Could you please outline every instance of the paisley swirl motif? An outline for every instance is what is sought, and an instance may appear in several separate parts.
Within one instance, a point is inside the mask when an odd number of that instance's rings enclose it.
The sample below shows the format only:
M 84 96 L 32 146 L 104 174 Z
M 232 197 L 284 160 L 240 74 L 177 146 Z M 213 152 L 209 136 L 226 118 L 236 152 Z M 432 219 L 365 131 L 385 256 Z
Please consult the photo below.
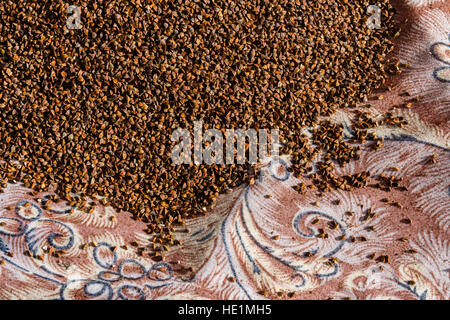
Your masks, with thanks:
M 113 246 L 106 242 L 101 242 L 92 250 L 93 259 L 97 265 L 103 269 L 97 275 L 97 280 L 88 279 L 80 280 L 73 280 L 61 288 L 61 299 L 70 298 L 84 294 L 83 298 L 88 299 L 96 298 L 107 299 L 111 299 L 115 298 L 128 300 L 129 299 L 145 299 L 148 291 L 156 290 L 165 287 L 171 283 L 167 282 L 173 278 L 173 271 L 172 267 L 169 263 L 163 262 L 154 264 L 148 268 L 142 263 L 134 259 L 120 259 Z M 154 283 L 142 283 L 143 279 L 148 279 Z M 133 281 L 137 284 L 124 283 L 122 281 Z
M 80 234 L 75 232 L 72 225 L 74 221 L 78 221 L 76 212 L 72 214 L 70 207 L 64 208 L 63 204 L 54 204 L 54 208 L 43 210 L 40 206 L 29 200 L 18 200 L 14 210 L 1 211 L 0 220 L 0 253 L 14 252 L 14 256 L 1 258 L 8 268 L 12 268 L 16 272 L 25 272 L 31 276 L 59 287 L 59 299 L 142 299 L 148 297 L 151 292 L 160 290 L 170 285 L 174 276 L 172 266 L 167 262 L 154 263 L 148 266 L 138 259 L 130 259 L 130 252 L 123 251 L 119 254 L 116 248 L 124 241 L 115 235 L 103 232 L 101 237 L 95 236 L 89 242 L 94 241 L 99 244 L 87 250 L 82 250 L 75 244 Z M 85 264 L 78 266 L 72 266 L 69 262 L 71 257 L 87 254 Z M 58 259 L 46 254 L 48 247 L 66 251 Z M 98 219 L 102 219 L 105 214 L 108 219 L 117 213 L 108 211 L 98 212 Z M 50 194 L 41 197 L 43 206 L 49 203 Z M 27 249 L 31 250 L 32 256 L 17 255 L 17 252 L 23 252 Z M 109 227 L 113 225 L 104 224 L 89 224 L 93 227 Z M 18 194 L 23 190 L 19 187 Z M 43 265 L 37 261 L 44 261 Z M 24 190 L 25 195 L 29 192 Z
M 347 275 L 343 282 L 342 288 L 338 291 L 331 293 L 331 296 L 338 299 L 350 298 L 356 300 L 360 300 L 367 299 L 374 300 L 378 299 L 383 300 L 389 299 L 390 300 L 398 300 L 404 298 L 410 299 L 414 297 L 409 292 L 405 292 L 405 290 L 396 283 L 395 278 L 393 274 L 393 270 L 389 268 L 383 269 L 377 268 L 368 268 L 365 270 L 358 270 Z
M 299 213 L 293 220 L 292 224 L 294 229 L 296 233 L 303 237 L 308 238 L 316 238 L 319 234 L 318 230 L 314 231 L 311 227 L 306 227 L 309 233 L 307 234 L 301 231 L 300 230 L 300 222 L 305 219 L 309 217 L 323 217 L 327 219 L 331 222 L 335 223 L 338 235 L 332 234 L 328 237 L 331 239 L 335 239 L 340 238 L 345 239 L 346 231 L 342 224 L 334 218 L 324 213 L 316 211 L 306 211 L 308 212 Z M 323 257 L 330 257 L 336 254 L 345 244 L 345 240 L 340 240 L 337 244 L 332 250 L 323 254 Z M 318 252 L 321 248 L 317 248 L 313 250 L 314 254 Z M 311 223 L 311 219 L 309 219 L 308 223 Z
M 97 276 L 98 280 L 92 279 L 77 279 L 71 280 L 61 286 L 60 295 L 60 299 L 113 299 L 115 298 L 127 300 L 134 299 L 145 299 L 148 291 L 160 289 L 170 284 L 167 281 L 173 278 L 173 270 L 169 263 L 163 262 L 152 265 L 148 270 L 144 265 L 133 259 L 126 259 L 121 261 L 116 271 L 106 270 L 100 271 Z M 114 268 L 118 257 L 115 255 L 112 262 L 111 256 L 104 260 L 99 253 L 102 249 L 110 250 L 111 246 L 107 243 L 103 243 L 97 247 L 99 251 L 94 251 L 95 259 L 98 265 L 106 269 L 110 269 Z M 123 280 L 132 281 L 136 281 L 143 280 L 146 275 L 151 281 L 162 282 L 166 283 L 160 284 L 143 283 L 143 285 L 123 283 Z M 118 284 L 116 288 L 112 286 Z
M 28 201 L 20 201 L 16 206 L 15 211 L 17 216 L 26 221 L 32 221 L 37 220 L 41 217 L 42 213 L 42 209 L 38 206 Z
M 334 262 L 328 262 L 327 264 L 323 263 L 316 265 L 318 267 L 314 274 L 316 277 L 323 278 L 331 277 L 337 275 L 339 271 L 339 267 L 338 263 Z
M 442 42 L 438 42 L 433 44 L 430 48 L 430 50 L 434 57 L 438 60 L 446 64 L 450 65 L 450 45 Z M 450 40 L 450 34 L 449 36 L 449 42 Z
M 429 9 L 425 9 L 418 19 L 414 21 L 409 29 L 405 31 L 406 35 L 402 37 L 397 49 L 399 61 L 409 64 L 409 66 L 402 75 L 402 80 L 399 84 L 402 90 L 408 90 L 412 96 L 421 96 L 423 102 L 437 102 L 438 106 L 433 107 L 434 115 L 440 114 L 445 117 L 448 109 L 445 108 L 445 103 L 450 98 L 450 92 L 448 88 L 448 65 L 449 61 L 448 48 L 448 43 L 450 27 L 450 14 L 448 8 L 443 8 Z M 425 109 L 429 113 L 429 107 Z
M 29 227 L 25 235 L 25 241 L 28 247 L 36 257 L 38 249 L 43 247 L 47 243 L 56 250 L 67 250 L 73 247 L 74 243 L 74 232 L 70 227 L 63 223 L 56 220 L 44 219 L 39 219 L 41 220 L 34 221 L 28 225 Z
M 119 298 L 123 299 L 124 300 L 145 300 L 146 295 L 144 289 L 134 285 L 123 285 L 118 288 L 117 291 Z
M 448 66 L 443 66 L 438 68 L 434 70 L 434 77 L 441 82 L 450 83 L 450 45 L 442 42 L 437 42 L 430 47 L 430 51 L 437 60 L 442 62 Z M 449 42 L 450 40 L 450 34 L 449 36 Z
M 53 204 L 51 208 L 47 209 L 52 213 L 57 214 L 68 214 L 72 213 L 75 208 L 70 206 L 66 206 L 66 208 L 62 207 L 60 206 L 62 205 L 55 205 Z M 50 199 L 51 196 L 59 198 L 56 194 L 46 194 L 42 199 L 42 204 L 47 206 Z
M 111 286 L 107 283 L 102 281 L 92 280 L 90 281 L 84 285 L 83 289 L 85 294 L 90 296 L 91 297 L 98 297 L 103 296 L 106 292 L 108 299 L 107 297 L 108 300 L 112 298 L 112 290 Z
M 171 265 L 165 262 L 161 262 L 153 265 L 148 272 L 148 275 L 149 279 L 156 281 L 165 281 L 170 280 L 173 276 L 173 270 Z
M 414 283 L 409 282 L 412 280 L 409 280 L 405 282 L 400 280 L 396 277 L 394 278 L 398 285 L 403 288 L 410 292 L 416 297 L 420 300 L 426 300 L 427 298 L 428 292 L 429 294 L 428 289 L 422 289 L 422 291 L 420 287 L 424 284 L 420 284 L 418 285 L 414 280 Z M 420 271 L 418 270 L 414 270 L 414 268 L 413 269 L 407 271 L 410 271 L 405 274 L 420 276 Z M 414 277 L 409 277 L 412 278 Z
M 132 280 L 138 280 L 144 278 L 147 273 L 146 268 L 141 264 L 135 260 L 131 259 L 127 259 L 127 260 L 122 261 L 119 266 L 119 272 L 125 279 Z
M 62 285 L 60 291 L 60 297 L 62 300 L 87 299 L 93 299 L 108 300 L 112 299 L 113 295 L 113 289 L 111 285 L 107 282 L 98 280 L 80 279 L 78 280 L 72 280 Z
M 0 237 L 0 251 L 3 252 L 10 252 L 10 250 L 9 246 L 5 243 L 4 243 L 2 239 Z
M 335 238 L 346 234 L 344 227 L 338 220 L 324 213 L 309 211 L 295 215 L 292 220 L 292 226 L 297 235 L 310 239 L 315 243 L 319 241 L 335 243 L 331 248 L 329 243 L 322 251 L 320 247 L 310 248 L 311 244 L 304 243 L 297 246 L 292 242 L 292 238 L 286 234 L 285 239 L 281 233 L 280 240 L 274 241 L 273 237 L 268 237 L 267 233 L 271 229 L 287 230 L 280 227 L 285 223 L 286 217 L 281 220 L 268 220 L 275 212 L 266 212 L 270 216 L 260 215 L 262 209 L 259 204 L 254 198 L 259 198 L 258 187 L 250 187 L 245 190 L 241 207 L 233 217 L 232 240 L 237 255 L 244 263 L 236 263 L 242 265 L 256 282 L 260 290 L 304 290 L 311 289 L 319 285 L 322 281 L 339 273 L 339 265 L 335 262 L 327 262 L 327 258 L 332 256 L 344 245 L 344 241 L 336 241 Z M 310 229 L 306 232 L 299 231 L 300 221 L 314 215 L 318 215 L 336 223 L 336 235 L 331 236 L 329 240 L 319 239 L 316 232 Z M 268 170 L 267 174 L 275 180 L 289 183 L 289 176 L 286 162 L 276 162 L 277 170 Z M 298 247 L 308 248 L 310 254 L 317 256 L 312 260 L 305 257 L 304 252 L 297 250 Z M 272 281 L 273 275 L 273 270 L 277 270 L 277 281 Z
M 94 261 L 101 267 L 107 269 L 109 269 L 117 264 L 117 256 L 116 252 L 113 251 L 113 246 L 108 244 L 108 243 L 103 242 L 98 244 L 98 246 L 94 248 L 93 255 Z
M 270 163 L 269 168 L 270 174 L 271 172 L 272 177 L 280 181 L 287 181 L 290 177 L 290 172 L 288 169 L 288 164 L 284 161 L 280 159 L 273 159 Z
M 10 217 L 0 217 L 0 223 L 1 223 L 5 224 L 0 226 L 0 235 L 3 235 L 13 237 L 17 237 L 21 236 L 26 232 L 28 227 L 21 219 Z M 11 222 L 15 222 L 16 223 L 11 223 Z
M 102 271 L 98 274 L 98 278 L 101 280 L 111 282 L 116 282 L 122 280 L 123 278 L 121 274 L 116 272 L 106 271 Z
M 449 288 L 448 281 L 448 240 L 437 239 L 431 234 L 421 235 L 410 244 L 417 253 L 409 256 L 404 254 L 397 260 L 391 256 L 396 267 L 384 266 L 384 271 L 379 271 L 379 266 L 369 265 L 363 275 L 360 270 L 349 273 L 348 265 L 364 266 L 367 261 L 366 255 L 371 252 L 382 252 L 399 237 L 383 222 L 388 214 L 378 207 L 380 201 L 371 202 L 367 195 L 332 193 L 323 197 L 320 202 L 326 203 L 337 197 L 343 201 L 340 206 L 323 205 L 312 207 L 311 203 L 312 195 L 292 197 L 288 194 L 296 182 L 292 177 L 282 182 L 267 169 L 264 181 L 246 188 L 230 215 L 223 217 L 219 244 L 215 249 L 210 262 L 193 278 L 188 281 L 177 280 L 170 263 L 164 262 L 147 265 L 147 261 L 134 256 L 134 252 L 113 248 L 124 242 L 115 236 L 104 233 L 93 238 L 99 245 L 78 254 L 85 254 L 86 269 L 67 271 L 52 268 L 53 264 L 48 264 L 38 273 L 29 266 L 20 270 L 58 286 L 61 299 L 151 299 L 159 297 L 176 297 L 184 294 L 188 297 L 194 297 L 203 286 L 221 284 L 218 294 L 226 294 L 241 298 L 261 298 L 257 291 L 266 290 L 271 293 L 292 291 L 304 294 L 312 290 L 323 290 L 328 287 L 335 289 L 325 293 L 337 298 L 351 297 L 355 299 L 400 298 L 429 299 L 448 297 Z M 45 218 L 46 210 L 40 215 L 32 212 L 24 215 L 25 219 L 11 210 L 14 217 L 0 217 L 1 231 L 16 235 L 4 239 L 21 241 L 23 236 L 30 249 L 39 248 L 44 242 L 56 248 L 72 248 L 76 250 L 73 227 L 69 224 Z M 356 203 L 365 208 L 374 207 L 375 217 L 370 221 L 371 231 L 366 231 L 367 223 L 361 220 L 362 209 L 351 218 L 346 217 L 343 213 L 350 208 L 356 209 Z M 216 227 L 201 226 L 190 235 L 194 244 L 203 244 L 197 240 L 207 237 Z M 351 242 L 340 240 L 343 236 L 353 236 L 365 235 L 367 242 Z M 371 171 L 378 172 L 379 159 L 371 155 L 368 159 Z M 442 175 L 436 165 L 432 174 L 418 166 L 413 170 L 425 172 L 429 178 Z M 335 227 L 327 229 L 328 238 L 319 237 L 319 228 L 330 224 Z M 404 155 L 388 144 L 385 150 L 403 159 Z M 338 291 L 335 285 L 338 279 L 345 280 L 345 285 Z M 20 268 L 20 261 L 4 260 L 13 267 Z M 229 283 L 225 278 L 231 275 L 236 279 L 235 283 Z M 17 207 L 36 209 L 30 205 L 21 204 Z M 275 195 L 270 198 L 262 197 L 268 194 Z M 415 157 L 409 157 L 409 162 L 415 161 Z M 414 193 L 418 190 L 415 186 L 410 192 Z M 286 204 L 286 198 L 290 199 L 290 206 Z M 320 224 L 312 223 L 319 218 Z M 4 242 L 1 246 L 6 247 L 9 243 Z M 403 148 L 401 152 L 408 153 L 407 149 Z M 366 161 L 364 154 L 360 161 Z M 277 171 L 282 172 L 283 168 L 279 167 Z M 212 272 L 216 278 L 207 274 Z
M 450 269 L 450 241 L 437 236 L 432 232 L 425 232 L 420 234 L 417 239 L 412 245 L 416 253 L 404 255 L 398 259 L 400 263 L 396 273 L 395 279 L 398 285 L 413 293 L 419 299 L 443 299 L 447 300 L 450 299 L 450 279 L 449 275 Z

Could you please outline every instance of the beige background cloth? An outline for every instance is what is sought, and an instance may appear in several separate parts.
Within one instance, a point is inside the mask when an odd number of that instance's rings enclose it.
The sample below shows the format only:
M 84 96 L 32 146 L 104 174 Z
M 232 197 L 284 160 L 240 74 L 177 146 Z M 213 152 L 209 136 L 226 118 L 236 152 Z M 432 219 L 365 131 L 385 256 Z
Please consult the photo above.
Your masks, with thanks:
M 151 236 L 145 233 L 145 224 L 132 219 L 131 215 L 100 206 L 91 214 L 71 210 L 64 203 L 52 204 L 47 209 L 33 199 L 51 194 L 28 195 L 30 191 L 18 185 L 9 185 L 0 197 L 0 276 L 0 299 L 329 299 L 450 299 L 450 155 L 449 151 L 450 87 L 450 2 L 443 0 L 398 0 L 393 2 L 398 11 L 403 31 L 396 44 L 394 55 L 402 62 L 410 65 L 403 73 L 388 80 L 391 92 L 383 92 L 384 100 L 372 101 L 374 116 L 388 110 L 410 122 L 403 128 L 378 128 L 375 133 L 385 138 L 384 147 L 376 151 L 363 150 L 361 159 L 338 171 L 344 174 L 351 174 L 370 169 L 372 175 L 384 173 L 402 179 L 408 190 L 386 192 L 370 187 L 350 192 L 334 191 L 319 199 L 313 191 L 301 196 L 290 187 L 301 182 L 288 173 L 288 162 L 273 162 L 262 169 L 261 177 L 254 185 L 242 187 L 221 198 L 215 210 L 203 217 L 189 221 L 176 235 L 184 245 L 171 248 L 162 262 L 140 256 L 130 242 L 136 242 L 138 246 L 147 246 Z M 335 122 L 350 123 L 351 112 L 342 109 L 332 117 Z M 40 260 L 35 258 L 51 247 L 66 251 L 59 258 L 46 255 Z M 422 100 L 408 109 L 395 106 L 415 97 Z M 382 202 L 383 197 L 401 203 L 402 209 Z M 316 236 L 320 228 L 327 229 L 329 237 L 325 239 Z M 369 208 L 376 214 L 369 220 L 362 219 Z M 431 154 L 437 156 L 435 165 L 429 162 Z M 389 260 L 384 263 L 376 259 L 386 255 Z M 400 97 L 407 89 L 413 97 Z M 83 245 L 97 242 L 96 247 L 90 245 L 83 249 Z M 341 199 L 341 205 L 332 204 L 337 199 Z

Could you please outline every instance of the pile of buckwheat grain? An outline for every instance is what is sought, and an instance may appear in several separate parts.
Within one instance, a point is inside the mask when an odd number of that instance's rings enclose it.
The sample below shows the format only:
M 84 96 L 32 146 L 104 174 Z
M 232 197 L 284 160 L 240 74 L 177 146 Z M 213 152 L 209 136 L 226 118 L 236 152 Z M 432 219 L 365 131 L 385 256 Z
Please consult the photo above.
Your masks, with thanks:
M 258 172 L 258 165 L 174 165 L 170 157 L 173 146 L 170 135 L 178 128 L 192 129 L 194 121 L 203 121 L 205 128 L 229 129 L 248 128 L 279 129 L 284 146 L 282 152 L 292 155 L 292 172 L 302 177 L 316 169 L 311 177 L 320 193 L 337 187 L 346 190 L 363 186 L 370 173 L 364 172 L 354 176 L 341 177 L 333 175 L 333 168 L 358 158 L 361 147 L 354 142 L 369 142 L 376 148 L 382 146 L 382 140 L 367 132 L 368 128 L 384 123 L 402 125 L 405 121 L 387 116 L 385 120 L 372 123 L 368 114 L 358 113 L 354 123 L 355 141 L 344 141 L 343 127 L 325 119 L 339 108 L 355 108 L 376 88 L 384 84 L 386 59 L 393 48 L 392 40 L 398 33 L 393 17 L 395 13 L 388 0 L 378 0 L 382 15 L 381 29 L 370 29 L 367 25 L 369 0 L 337 0 L 315 1 L 302 0 L 258 1 L 219 0 L 155 1 L 89 0 L 72 2 L 80 7 L 82 29 L 69 31 L 66 26 L 68 4 L 64 1 L 44 0 L 5 0 L 0 3 L 1 20 L 0 25 L 0 179 L 3 187 L 9 182 L 17 181 L 39 192 L 57 185 L 57 195 L 88 214 L 94 209 L 88 199 L 100 199 L 101 203 L 129 212 L 148 224 L 148 232 L 156 235 L 157 250 L 174 244 L 173 228 L 186 219 L 203 214 L 211 208 L 219 195 L 243 183 L 252 183 Z M 307 185 L 301 184 L 295 187 L 299 192 L 305 192 Z

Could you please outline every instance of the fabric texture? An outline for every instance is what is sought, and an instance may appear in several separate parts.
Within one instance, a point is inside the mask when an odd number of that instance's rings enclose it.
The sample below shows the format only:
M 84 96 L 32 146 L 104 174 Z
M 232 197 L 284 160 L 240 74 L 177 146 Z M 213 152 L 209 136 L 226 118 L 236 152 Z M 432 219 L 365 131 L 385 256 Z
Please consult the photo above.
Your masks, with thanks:
M 233 193 L 221 196 L 215 209 L 202 217 L 190 220 L 175 233 L 183 244 L 171 248 L 160 261 L 140 255 L 137 248 L 149 245 L 151 236 L 145 232 L 146 224 L 132 219 L 131 215 L 98 205 L 93 213 L 89 214 L 75 210 L 62 202 L 55 204 L 46 201 L 51 192 L 34 195 L 19 184 L 9 184 L 0 199 L 0 299 L 349 299 L 450 299 L 450 111 L 450 2 L 443 0 L 404 0 L 394 2 L 402 28 L 393 56 L 410 66 L 401 74 L 391 77 L 388 84 L 392 89 L 383 93 L 383 100 L 370 101 L 372 114 L 376 116 L 388 111 L 407 120 L 409 124 L 401 128 L 382 127 L 374 131 L 386 140 L 382 149 L 363 148 L 360 159 L 337 171 L 341 174 L 354 174 L 363 171 L 401 178 L 408 191 L 393 190 L 387 192 L 370 186 L 350 192 L 332 191 L 319 198 L 313 190 L 302 196 L 292 189 L 300 180 L 290 174 L 288 157 L 264 165 L 259 180 L 252 185 L 238 188 Z M 349 126 L 352 114 L 351 110 L 339 110 L 331 119 Z M 417 97 L 421 99 L 409 108 L 401 107 L 406 101 Z M 327 229 L 328 238 L 320 237 L 320 229 Z M 59 257 L 43 253 L 50 250 L 59 253 Z M 411 97 L 401 95 L 407 89 Z M 373 216 L 366 218 L 369 209 Z M 346 134 L 351 139 L 350 129 Z

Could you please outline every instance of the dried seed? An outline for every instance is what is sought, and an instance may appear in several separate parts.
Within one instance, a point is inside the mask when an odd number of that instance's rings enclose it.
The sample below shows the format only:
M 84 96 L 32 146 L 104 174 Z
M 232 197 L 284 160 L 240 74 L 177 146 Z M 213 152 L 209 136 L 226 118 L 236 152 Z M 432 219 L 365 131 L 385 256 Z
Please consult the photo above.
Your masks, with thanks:
M 370 260 L 371 260 L 375 258 L 375 254 L 373 252 L 372 254 L 370 254 L 366 257 Z
M 385 263 L 389 263 L 389 257 L 386 255 L 382 255 L 380 256 L 375 260 L 378 262 Z
M 408 218 L 404 218 L 406 219 L 402 219 L 401 222 L 405 224 L 411 225 L 412 224 L 412 220 Z

